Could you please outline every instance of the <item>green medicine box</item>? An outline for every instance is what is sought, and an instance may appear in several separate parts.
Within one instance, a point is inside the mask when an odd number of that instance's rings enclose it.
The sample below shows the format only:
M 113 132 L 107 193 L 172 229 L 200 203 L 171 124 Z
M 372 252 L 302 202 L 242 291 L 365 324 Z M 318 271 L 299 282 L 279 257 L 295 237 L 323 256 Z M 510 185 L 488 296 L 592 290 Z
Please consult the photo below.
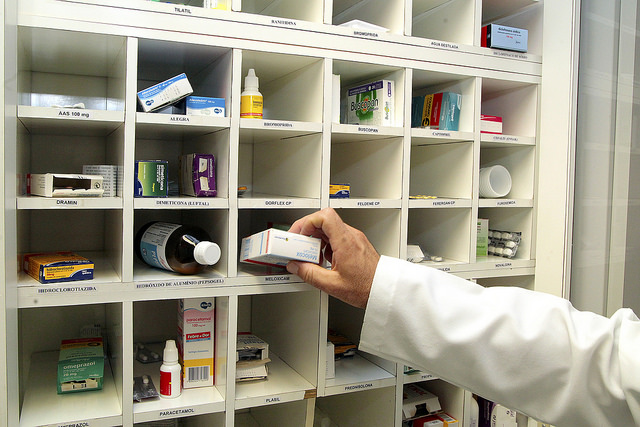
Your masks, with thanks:
M 161 160 L 150 160 L 146 161 L 135 161 L 135 180 L 134 197 L 168 197 L 168 178 L 167 174 L 168 166 L 168 162 Z
M 63 394 L 84 391 L 101 390 L 103 386 L 104 368 L 104 361 L 103 340 L 99 337 L 94 338 L 87 338 L 63 340 L 61 344 L 57 372 L 57 394 Z

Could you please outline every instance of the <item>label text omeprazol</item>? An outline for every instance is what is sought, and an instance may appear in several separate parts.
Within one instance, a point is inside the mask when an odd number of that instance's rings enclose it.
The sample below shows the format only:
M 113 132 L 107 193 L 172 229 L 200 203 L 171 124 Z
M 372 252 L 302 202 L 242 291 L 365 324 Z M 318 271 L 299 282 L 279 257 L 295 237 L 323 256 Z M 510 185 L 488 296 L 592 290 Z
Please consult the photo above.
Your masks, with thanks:
M 87 422 L 79 422 L 81 423 L 76 423 L 59 425 L 56 427 L 89 427 L 91 423 Z

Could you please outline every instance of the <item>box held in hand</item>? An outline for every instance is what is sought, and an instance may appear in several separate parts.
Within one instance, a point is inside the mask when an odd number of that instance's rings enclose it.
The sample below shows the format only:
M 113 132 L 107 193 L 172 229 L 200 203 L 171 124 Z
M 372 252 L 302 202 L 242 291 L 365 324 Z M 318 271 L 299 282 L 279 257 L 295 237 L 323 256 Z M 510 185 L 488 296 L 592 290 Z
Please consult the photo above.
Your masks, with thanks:
M 98 175 L 72 174 L 46 173 L 42 174 L 27 174 L 27 192 L 32 195 L 48 197 L 100 197 L 104 194 L 103 185 L 103 177 Z
M 305 261 L 318 264 L 320 260 L 321 240 L 317 238 L 301 235 L 272 228 L 262 232 L 243 238 L 241 248 L 241 262 L 270 266 L 276 266 L 285 267 L 290 260 Z
M 85 391 L 99 390 L 103 388 L 104 366 L 104 360 L 103 341 L 101 337 L 93 338 L 69 339 L 61 342 L 59 358 L 57 368 L 57 393 L 61 394 Z

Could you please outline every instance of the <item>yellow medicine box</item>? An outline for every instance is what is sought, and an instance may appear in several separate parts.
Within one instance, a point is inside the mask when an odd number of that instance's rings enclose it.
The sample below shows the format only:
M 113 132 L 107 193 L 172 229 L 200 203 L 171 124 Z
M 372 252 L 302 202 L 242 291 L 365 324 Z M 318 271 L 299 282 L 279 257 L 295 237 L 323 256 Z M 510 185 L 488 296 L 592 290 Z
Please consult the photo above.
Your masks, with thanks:
M 35 279 L 44 284 L 51 283 L 86 280 L 93 279 L 94 267 L 94 263 L 86 258 L 71 252 L 58 252 L 56 253 L 48 253 L 26 254 L 23 258 L 23 267 L 25 272 Z

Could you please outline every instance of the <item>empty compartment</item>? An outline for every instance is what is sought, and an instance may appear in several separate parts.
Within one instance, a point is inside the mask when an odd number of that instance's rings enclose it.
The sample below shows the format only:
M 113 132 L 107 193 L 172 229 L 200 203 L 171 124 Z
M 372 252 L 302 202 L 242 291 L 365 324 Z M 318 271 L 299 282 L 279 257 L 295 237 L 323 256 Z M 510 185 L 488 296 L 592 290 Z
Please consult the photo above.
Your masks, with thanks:
M 337 209 L 337 212 L 346 223 L 362 231 L 375 248 L 379 254 L 394 257 L 398 257 L 400 252 L 400 219 L 401 213 L 400 209 L 376 208 L 351 208 L 347 209 Z
M 31 107 L 73 106 L 79 110 L 97 110 L 124 111 L 126 45 L 124 37 L 27 27 L 19 27 L 18 61 L 18 104 Z M 77 108 L 83 103 L 84 108 Z
M 241 10 L 244 12 L 262 15 L 301 20 L 319 23 L 323 22 L 324 1 L 320 0 L 312 0 L 305 2 L 300 2 L 296 0 L 241 0 Z
M 179 426 L 184 427 L 225 427 L 225 413 L 215 413 L 213 414 L 208 414 L 185 417 L 173 420 L 176 424 L 160 424 L 168 421 L 161 421 L 154 424 L 153 422 L 147 423 L 136 423 L 135 427 L 175 427 Z
M 302 122 L 321 123 L 324 101 L 323 82 L 324 60 L 319 58 L 244 50 L 242 54 L 242 65 L 241 90 L 245 90 L 245 79 L 250 68 L 254 70 L 259 82 L 259 91 L 263 97 L 263 119 Z M 284 127 L 265 125 L 265 128 L 283 129 L 299 127 L 298 123 L 288 123 Z M 240 128 L 245 126 L 244 119 Z M 252 121 L 257 119 L 245 119 Z
M 137 92 L 143 90 L 176 76 L 185 73 L 188 80 L 193 90 L 192 96 L 219 98 L 225 99 L 225 116 L 229 117 L 231 98 L 231 49 L 211 46 L 145 39 L 139 39 L 138 48 Z
M 534 84 L 500 80 L 485 79 L 482 82 L 481 114 L 502 117 L 502 134 L 518 137 L 535 137 L 538 123 L 537 116 L 538 86 Z
M 321 296 L 319 291 L 312 289 L 292 292 L 281 292 L 242 296 L 238 297 L 238 309 L 237 330 L 239 334 L 248 333 L 256 336 L 268 345 L 268 362 L 266 362 L 266 379 L 254 379 L 240 380 L 236 382 L 235 405 L 237 409 L 253 408 L 289 402 L 301 401 L 311 393 L 315 394 L 318 371 L 318 334 Z M 260 362 L 260 366 L 248 368 L 264 374 L 265 364 Z M 244 378 L 248 375 L 246 370 L 236 371 L 236 377 Z
M 315 211 L 317 209 L 285 209 L 275 208 L 273 209 L 240 209 L 238 213 L 238 259 L 238 276 L 250 277 L 254 276 L 277 275 L 289 274 L 284 267 L 260 265 L 240 262 L 240 252 L 242 239 L 270 228 L 278 228 L 286 231 L 297 220 Z M 296 275 L 294 279 L 299 281 Z
M 412 6 L 411 14 L 412 18 L 410 35 L 435 40 L 445 41 L 451 43 L 469 45 L 473 45 L 474 37 L 476 2 L 472 0 L 412 0 Z
M 139 209 L 135 211 L 134 236 L 136 236 L 141 228 L 148 223 L 155 221 L 184 225 L 200 227 L 211 237 L 211 241 L 215 243 L 220 247 L 221 253 L 220 258 L 215 265 L 209 266 L 199 273 L 192 275 L 186 275 L 150 266 L 136 256 L 133 263 L 134 273 L 134 281 L 182 281 L 197 280 L 199 285 L 212 285 L 222 282 L 227 275 L 228 270 L 229 226 L 229 214 L 227 210 L 219 209 Z
M 409 192 L 410 196 L 424 195 L 429 196 L 435 196 L 439 198 L 472 199 L 473 144 L 469 142 L 443 144 L 418 146 L 412 145 L 411 151 L 410 184 Z
M 536 55 L 542 55 L 543 6 L 543 2 L 539 0 L 517 0 L 506 3 L 500 0 L 483 0 L 482 5 L 482 26 L 492 23 L 528 30 L 528 53 Z
M 123 317 L 122 305 L 118 303 L 22 309 L 18 312 L 20 343 L 18 358 L 19 366 L 21 414 L 20 423 L 26 425 L 66 424 L 89 423 L 98 420 L 108 425 L 122 425 L 123 365 L 122 331 Z M 102 389 L 98 389 L 61 394 L 57 394 L 57 364 L 62 340 L 102 337 L 104 358 Z
M 530 260 L 532 253 L 533 231 L 533 208 L 521 207 L 497 207 L 493 208 L 479 208 L 478 217 L 489 220 L 488 225 L 489 230 L 497 230 L 502 232 L 515 233 L 520 233 L 520 241 L 515 252 L 515 256 L 511 258 L 498 256 L 478 257 L 478 262 L 507 262 L 517 260 Z
M 239 150 L 238 181 L 239 186 L 246 186 L 248 190 L 242 194 L 242 198 L 306 198 L 319 200 L 321 191 L 322 141 L 322 134 L 313 134 L 304 136 L 270 139 L 276 136 L 268 131 L 256 132 L 241 130 Z
M 376 0 L 333 0 L 332 17 L 332 23 L 335 25 L 349 24 L 353 21 L 363 21 L 358 28 L 366 30 L 366 24 L 371 24 L 378 27 L 382 27 L 391 33 L 400 34 L 404 34 L 404 15 L 405 1 L 401 0 L 392 0 L 388 1 Z
M 90 260 L 94 263 L 93 279 L 74 282 L 75 285 L 120 282 L 122 277 L 123 226 L 122 211 L 118 209 L 109 210 L 95 209 L 35 209 L 20 211 L 17 218 L 18 254 L 22 256 L 28 253 L 44 253 L 66 251 L 71 251 Z M 18 286 L 30 286 L 39 285 L 39 281 L 21 271 L 18 280 Z M 65 281 L 56 285 L 69 285 Z
M 394 386 L 376 389 L 318 398 L 316 404 L 314 418 L 314 425 L 330 426 L 341 425 L 369 425 L 390 426 L 394 425 L 394 415 L 396 410 L 395 401 L 396 390 Z
M 481 148 L 480 159 L 480 168 L 486 168 L 491 166 L 500 165 L 508 170 L 511 181 L 511 190 L 503 197 L 513 199 L 518 199 L 533 200 L 535 168 L 535 147 L 531 146 L 523 146 L 521 147 L 513 146 L 511 147 L 487 148 Z
M 485 287 L 502 286 L 517 287 L 530 290 L 534 290 L 535 276 L 531 275 L 522 275 L 520 276 L 490 277 L 476 279 L 477 283 Z
M 163 353 L 167 340 L 174 340 L 179 349 L 183 345 L 186 362 L 181 363 L 185 384 L 179 397 L 168 399 L 158 397 L 134 401 L 134 422 L 149 422 L 162 419 L 162 412 L 178 410 L 188 408 L 197 413 L 223 413 L 225 406 L 224 402 L 226 375 L 228 316 L 229 297 L 210 296 L 148 301 L 138 301 L 133 304 L 133 337 L 134 345 L 132 365 L 134 378 L 148 376 L 159 394 L 160 390 L 160 368 L 163 362 Z M 196 339 L 189 336 L 201 337 Z
M 357 198 L 400 199 L 402 191 L 402 163 L 403 153 L 402 138 L 392 138 L 376 140 L 360 140 L 356 137 L 350 142 L 332 142 L 331 149 L 330 184 L 350 184 L 350 198 Z
M 234 426 L 239 427 L 267 427 L 275 425 L 285 427 L 293 427 L 309 425 L 307 419 L 313 415 L 308 413 L 308 407 L 306 399 L 305 401 L 297 401 L 258 407 L 240 410 L 236 410 Z
M 407 244 L 420 246 L 422 252 L 436 258 L 437 260 L 425 259 L 424 263 L 433 267 L 438 268 L 445 265 L 469 263 L 471 247 L 471 209 L 463 208 L 415 208 L 409 210 L 409 220 Z

